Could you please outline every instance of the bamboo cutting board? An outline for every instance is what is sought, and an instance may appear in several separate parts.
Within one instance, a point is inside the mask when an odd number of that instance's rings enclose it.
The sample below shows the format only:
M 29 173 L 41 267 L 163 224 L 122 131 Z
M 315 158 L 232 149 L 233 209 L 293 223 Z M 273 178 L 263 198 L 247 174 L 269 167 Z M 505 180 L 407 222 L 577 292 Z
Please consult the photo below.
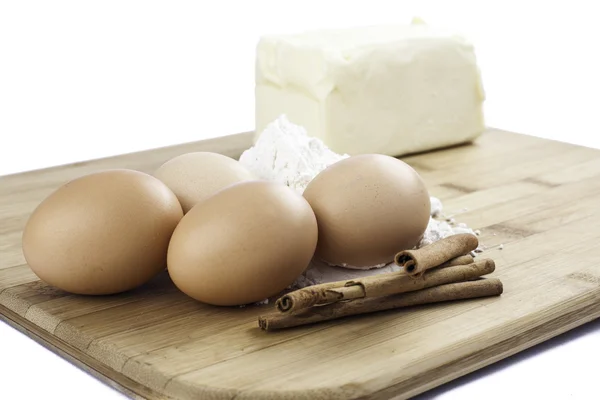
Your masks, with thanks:
M 164 274 L 139 290 L 115 296 L 87 297 L 70 295 L 40 282 L 25 264 L 20 247 L 20 234 L 29 214 L 40 201 L 60 184 L 86 173 L 108 168 L 125 167 L 150 172 L 169 158 L 190 151 L 214 151 L 236 157 L 251 144 L 251 133 L 8 176 L 0 178 L 0 316 L 6 321 L 132 397 L 191 399 L 285 399 L 407 398 L 506 357 L 600 316 L 600 151 L 491 129 L 473 144 L 403 158 L 423 175 L 432 194 L 442 199 L 447 213 L 456 212 L 455 219 L 481 231 L 480 241 L 490 248 L 482 254 L 497 261 L 494 276 L 504 281 L 504 295 L 498 297 L 424 306 L 344 319 L 277 332 L 259 331 L 256 318 L 270 306 L 230 309 L 205 306 L 179 293 Z

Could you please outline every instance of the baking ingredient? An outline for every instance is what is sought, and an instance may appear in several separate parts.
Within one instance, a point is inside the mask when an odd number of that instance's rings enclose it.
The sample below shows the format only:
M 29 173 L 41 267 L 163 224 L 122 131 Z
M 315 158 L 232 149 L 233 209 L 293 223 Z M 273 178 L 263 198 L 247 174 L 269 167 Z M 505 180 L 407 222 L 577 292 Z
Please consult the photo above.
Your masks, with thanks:
M 478 247 L 478 240 L 476 236 L 472 234 L 455 234 L 424 247 L 417 249 L 410 249 L 399 252 L 394 259 L 395 263 L 403 267 L 406 272 L 412 275 L 420 274 L 426 270 L 437 267 L 459 256 L 467 255 Z
M 191 297 L 202 302 L 222 306 L 243 305 L 261 301 L 280 292 L 290 285 L 308 266 L 316 248 L 318 231 L 315 215 L 307 201 L 301 196 L 285 185 L 266 181 L 250 181 L 235 184 L 220 191 L 193 208 L 186 214 L 177 227 L 170 242 L 168 253 L 168 270 L 173 281 L 178 288 Z
M 317 218 L 319 230 L 319 240 L 315 256 L 333 265 L 350 266 L 357 268 L 371 268 L 373 265 L 392 262 L 394 256 L 399 250 L 412 248 L 419 243 L 428 224 L 431 209 L 429 195 L 424 182 L 413 168 L 399 159 L 377 154 L 352 156 L 330 166 L 317 175 L 309 184 L 303 194 L 313 209 Z
M 139 286 L 151 279 L 166 267 L 167 247 L 173 231 L 184 214 L 176 197 L 169 188 L 156 178 L 142 172 L 121 169 L 93 173 L 73 180 L 60 187 L 39 204 L 26 223 L 22 239 L 23 252 L 27 262 L 35 274 L 46 283 L 75 294 L 100 295 L 119 293 Z
M 292 122 L 304 126 L 309 135 L 320 139 L 335 152 L 351 154 L 377 153 L 397 156 L 471 141 L 485 130 L 483 110 L 485 95 L 473 45 L 457 32 L 431 27 L 418 20 L 409 25 L 373 26 L 348 29 L 314 31 L 296 34 L 268 35 L 261 38 L 256 51 L 255 130 L 259 136 L 268 124 L 282 114 L 286 114 Z
M 267 126 L 258 139 L 254 146 L 242 153 L 239 160 L 240 164 L 246 168 L 259 178 L 284 184 L 297 191 L 301 194 L 308 184 L 317 174 L 330 165 L 348 157 L 348 155 L 339 155 L 331 151 L 321 140 L 308 136 L 304 128 L 291 123 L 285 115 L 281 115 Z
M 431 216 L 434 217 L 440 216 L 443 210 L 443 205 L 440 199 L 437 198 L 432 196 L 430 199 L 431 207 Z
M 425 231 L 425 233 L 418 246 L 420 248 L 452 235 L 464 233 L 475 234 L 475 232 L 463 223 L 451 224 L 446 221 L 433 218 L 431 218 Z
M 331 151 L 320 139 L 307 136 L 304 128 L 290 122 L 285 115 L 280 115 L 277 119 L 270 123 L 253 147 L 245 151 L 240 158 L 240 162 L 256 176 L 271 181 L 279 182 L 287 185 L 302 194 L 308 183 L 322 170 L 338 161 L 348 158 L 348 155 L 339 155 Z M 401 268 L 392 263 L 373 265 L 369 269 L 359 270 L 346 267 L 333 266 L 314 258 L 309 267 L 293 284 L 291 288 L 300 288 L 315 284 L 357 278 L 370 275 L 395 271 Z M 418 248 L 456 233 L 474 233 L 464 224 L 451 224 L 445 221 L 442 202 L 437 197 L 430 197 L 431 209 L 431 218 Z
M 184 213 L 188 212 L 194 205 L 211 196 L 221 189 L 238 182 L 256 179 L 250 172 L 237 161 L 229 157 L 217 153 L 207 152 L 191 152 L 176 157 L 166 162 L 155 171 L 154 176 L 167 185 L 175 194 L 181 203 Z
M 484 278 L 476 280 L 460 282 L 437 286 L 417 291 L 382 297 L 372 297 L 344 302 L 338 302 L 313 308 L 304 313 L 296 314 L 273 313 L 259 317 L 258 324 L 261 329 L 266 330 L 282 329 L 332 320 L 345 317 L 413 306 L 468 299 L 499 296 L 503 293 L 503 284 L 499 279 L 491 278 Z
M 454 266 L 436 268 L 426 274 L 408 275 L 402 272 L 379 274 L 354 280 L 340 281 L 317 285 L 293 291 L 282 296 L 276 302 L 276 309 L 283 313 L 297 313 L 311 307 L 337 302 L 369 297 L 379 297 L 420 290 L 425 288 L 474 279 L 484 275 L 492 273 L 495 269 L 495 262 L 489 258 L 473 263 L 452 265 Z
M 258 138 L 254 146 L 244 152 L 240 158 L 240 163 L 258 177 L 262 179 L 283 183 L 300 193 L 304 191 L 309 182 L 326 167 L 349 157 L 347 154 L 339 155 L 333 152 L 319 139 L 308 136 L 304 128 L 290 122 L 285 115 L 280 115 L 276 120 L 272 121 Z M 298 278 L 293 287 L 304 287 L 313 284 L 353 278 L 392 271 L 397 267 L 392 264 L 378 264 L 364 270 L 352 270 L 352 265 L 347 265 L 343 268 L 331 266 L 316 259 L 311 262 L 309 268 Z M 418 248 L 455 233 L 466 233 L 473 232 L 463 224 L 451 225 L 446 222 L 431 218 Z M 442 203 L 438 198 L 430 197 L 431 217 L 442 218 Z

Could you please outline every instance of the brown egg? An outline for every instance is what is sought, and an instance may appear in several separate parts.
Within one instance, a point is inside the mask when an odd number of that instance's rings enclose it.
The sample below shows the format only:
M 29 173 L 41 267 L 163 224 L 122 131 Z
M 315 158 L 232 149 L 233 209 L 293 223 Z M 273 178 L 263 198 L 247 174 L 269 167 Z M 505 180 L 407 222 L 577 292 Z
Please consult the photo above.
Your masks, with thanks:
M 197 205 L 183 218 L 173 234 L 168 250 L 168 270 L 173 281 L 177 287 L 192 298 L 209 304 L 225 306 L 242 305 L 260 301 L 277 294 L 295 281 L 308 266 L 316 247 L 318 230 L 314 213 L 305 199 L 285 185 L 263 181 L 252 181 L 232 185 Z
M 159 180 L 147 174 L 131 170 L 110 170 L 87 175 L 70 181 L 48 196 L 34 211 L 27 222 L 22 239 L 23 252 L 26 260 L 33 271 L 40 279 L 51 285 L 72 293 L 94 295 L 112 294 L 129 290 L 142 285 L 165 268 L 168 244 L 173 231 L 183 215 L 181 207 L 175 195 Z
M 317 218 L 319 229 L 319 241 L 315 256 L 329 263 L 337 265 L 346 265 L 362 268 L 390 262 L 398 251 L 411 248 L 418 244 L 427 226 L 430 216 L 430 198 L 424 182 L 414 169 L 402 161 L 389 156 L 374 154 L 368 154 L 349 157 L 330 166 L 315 177 L 309 184 L 303 194 L 313 209 Z
M 154 172 L 154 176 L 162 181 L 177 195 L 185 214 L 196 204 L 209 197 L 218 191 L 234 183 L 256 179 L 249 171 L 236 160 L 218 153 L 204 152 L 193 152 L 178 156 L 166 162 Z

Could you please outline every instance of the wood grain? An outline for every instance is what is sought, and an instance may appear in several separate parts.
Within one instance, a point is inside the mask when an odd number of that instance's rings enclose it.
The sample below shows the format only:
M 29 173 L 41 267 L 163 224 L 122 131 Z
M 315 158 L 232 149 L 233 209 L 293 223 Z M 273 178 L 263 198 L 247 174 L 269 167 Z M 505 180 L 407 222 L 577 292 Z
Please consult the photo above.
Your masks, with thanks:
M 500 298 L 476 299 L 352 317 L 278 332 L 264 332 L 257 327 L 257 316 L 273 305 L 241 308 L 210 307 L 187 298 L 175 288 L 166 273 L 134 291 L 113 296 L 86 297 L 69 294 L 41 283 L 25 264 L 20 247 L 21 232 L 29 214 L 42 199 L 66 181 L 90 172 L 110 168 L 135 168 L 149 173 L 169 158 L 190 151 L 214 151 L 237 158 L 253 141 L 250 133 L 19 174 L 0 177 L 0 312 L 2 318 L 58 353 L 132 397 L 192 399 L 368 399 L 407 398 L 485 366 L 600 316 L 600 209 L 600 151 L 492 129 L 472 144 L 402 158 L 419 171 L 433 194 L 444 200 L 444 213 L 481 231 L 480 242 L 488 248 L 482 255 L 496 260 L 496 272 L 491 276 L 501 278 L 505 291 Z

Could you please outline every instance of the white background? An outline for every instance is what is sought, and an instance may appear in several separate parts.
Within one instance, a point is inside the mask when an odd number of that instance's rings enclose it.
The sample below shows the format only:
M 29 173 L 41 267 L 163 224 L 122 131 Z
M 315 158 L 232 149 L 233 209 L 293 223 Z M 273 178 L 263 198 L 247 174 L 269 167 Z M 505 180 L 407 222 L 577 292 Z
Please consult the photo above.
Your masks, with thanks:
M 594 1 L 311 1 L 98 1 L 0 1 L 0 175 L 49 166 L 251 130 L 254 122 L 254 49 L 260 34 L 294 32 L 307 29 L 408 22 L 417 15 L 430 24 L 459 29 L 475 44 L 487 96 L 485 111 L 488 125 L 515 131 L 600 148 L 599 98 L 600 84 L 600 30 Z M 541 353 L 515 363 L 503 363 L 499 367 L 435 392 L 439 399 L 523 397 L 593 399 L 594 377 L 584 365 L 586 355 L 600 352 L 600 323 L 585 327 L 581 334 L 562 338 L 562 346 L 545 346 Z M 69 399 L 112 398 L 94 380 L 0 323 L 0 398 L 16 399 L 38 397 Z

